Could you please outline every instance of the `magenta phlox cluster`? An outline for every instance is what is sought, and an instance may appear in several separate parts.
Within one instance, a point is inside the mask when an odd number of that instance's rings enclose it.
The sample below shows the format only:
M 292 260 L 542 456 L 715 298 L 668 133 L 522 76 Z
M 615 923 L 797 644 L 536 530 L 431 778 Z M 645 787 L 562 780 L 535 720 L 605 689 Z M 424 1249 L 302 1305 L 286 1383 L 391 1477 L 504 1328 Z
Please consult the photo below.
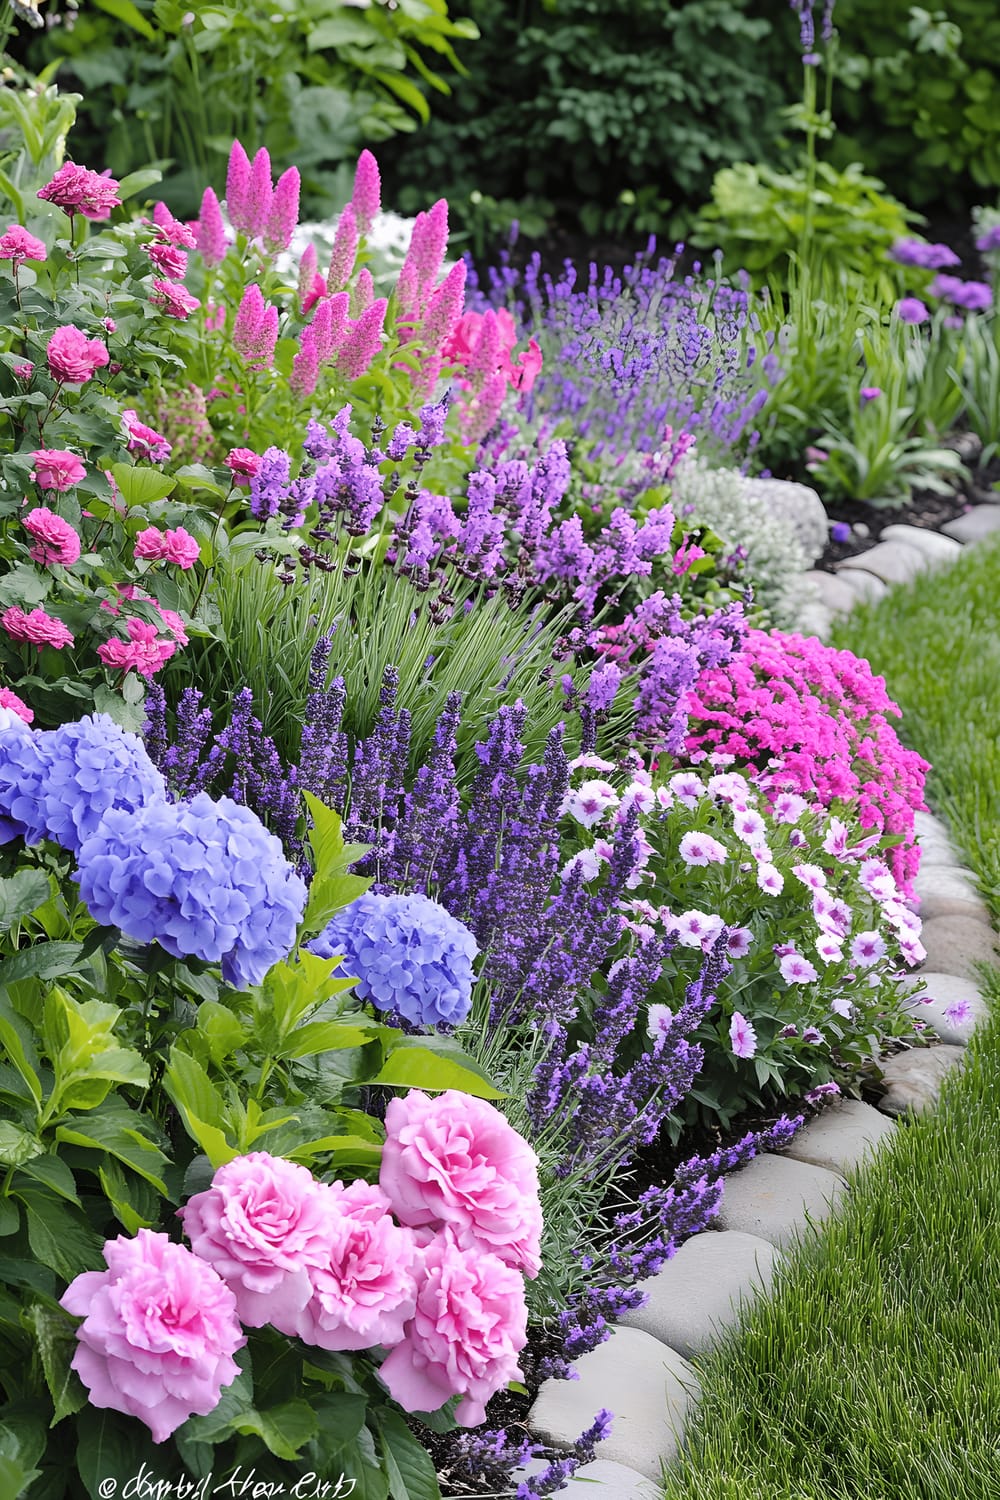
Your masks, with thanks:
M 723 668 L 706 669 L 686 697 L 690 728 L 685 742 L 688 752 L 715 750 L 763 768 L 769 764 L 772 791 L 813 792 L 826 807 L 839 803 L 851 808 L 861 828 L 902 835 L 905 841 L 890 852 L 891 868 L 905 895 L 911 893 L 920 853 L 913 841 L 913 813 L 922 806 L 927 763 L 902 745 L 888 720 L 900 712 L 866 662 L 811 638 L 752 629 L 747 632 L 743 652 Z

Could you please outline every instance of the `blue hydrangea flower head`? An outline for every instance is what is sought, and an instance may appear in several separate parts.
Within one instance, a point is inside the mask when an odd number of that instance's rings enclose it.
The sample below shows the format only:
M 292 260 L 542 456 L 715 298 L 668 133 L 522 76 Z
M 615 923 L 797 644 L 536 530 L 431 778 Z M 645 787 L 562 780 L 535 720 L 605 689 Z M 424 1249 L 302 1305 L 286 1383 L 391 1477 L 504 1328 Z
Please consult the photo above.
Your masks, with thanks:
M 344 956 L 336 976 L 357 978 L 357 994 L 381 1010 L 394 1010 L 413 1025 L 458 1024 L 470 1011 L 474 978 L 472 964 L 479 950 L 470 930 L 438 903 L 421 894 L 379 895 L 368 892 L 341 910 L 309 947 L 323 957 Z
M 79 848 L 77 877 L 84 902 L 98 922 L 119 927 L 126 935 L 140 942 L 156 942 L 176 957 L 221 962 L 224 981 L 239 991 L 260 983 L 269 969 L 291 951 L 306 901 L 306 886 L 286 859 L 280 841 L 266 830 L 254 812 L 226 797 L 215 800 L 201 792 L 185 803 L 152 802 L 135 813 L 112 808 Z
M 104 813 L 116 808 L 132 814 L 150 803 L 164 801 L 167 794 L 163 777 L 150 759 L 139 736 L 122 729 L 107 714 L 95 714 L 39 735 L 39 749 L 47 770 L 40 791 L 40 813 L 47 836 L 76 855 L 83 841 L 94 833 Z
M 46 834 L 41 809 L 41 788 L 45 778 L 45 763 L 39 748 L 42 737 L 32 731 L 20 717 L 8 709 L 0 708 L 0 843 L 6 843 L 22 836 L 30 843 L 38 843 Z

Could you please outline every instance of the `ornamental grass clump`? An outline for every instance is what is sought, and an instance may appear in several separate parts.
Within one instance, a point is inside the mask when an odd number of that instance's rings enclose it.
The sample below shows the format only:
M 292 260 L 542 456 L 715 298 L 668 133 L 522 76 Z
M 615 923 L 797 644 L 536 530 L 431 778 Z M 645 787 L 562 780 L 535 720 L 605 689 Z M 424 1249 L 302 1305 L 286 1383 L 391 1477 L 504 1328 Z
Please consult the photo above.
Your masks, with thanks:
M 901 714 L 886 692 L 884 679 L 874 675 L 866 662 L 846 651 L 839 651 L 810 637 L 751 629 L 746 635 L 742 652 L 723 669 L 708 669 L 688 694 L 685 705 L 691 721 L 685 743 L 687 756 L 697 758 L 712 750 L 766 771 L 769 800 L 786 791 L 815 795 L 821 804 L 868 831 L 894 839 L 887 857 L 903 895 L 910 896 L 920 852 L 913 839 L 913 813 L 922 807 L 927 762 L 903 746 L 887 717 Z

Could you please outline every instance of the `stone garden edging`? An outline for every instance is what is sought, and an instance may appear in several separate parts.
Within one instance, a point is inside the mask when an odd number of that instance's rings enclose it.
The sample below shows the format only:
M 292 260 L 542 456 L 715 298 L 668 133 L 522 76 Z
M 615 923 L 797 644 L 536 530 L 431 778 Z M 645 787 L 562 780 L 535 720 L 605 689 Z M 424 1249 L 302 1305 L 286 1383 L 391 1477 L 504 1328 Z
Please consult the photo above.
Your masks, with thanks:
M 658 1274 L 641 1284 L 650 1296 L 645 1306 L 627 1315 L 606 1342 L 576 1362 L 577 1380 L 545 1380 L 528 1415 L 533 1436 L 555 1449 L 569 1450 L 603 1405 L 614 1411 L 614 1426 L 592 1462 L 578 1469 L 563 1493 L 594 1500 L 662 1500 L 662 1469 L 681 1452 L 685 1423 L 699 1399 L 699 1380 L 691 1359 L 707 1353 L 753 1299 L 769 1289 L 786 1250 L 801 1234 L 830 1216 L 850 1188 L 846 1176 L 895 1136 L 896 1118 L 933 1106 L 948 1070 L 961 1063 L 964 1048 L 987 1008 L 975 981 L 977 963 L 1000 963 L 988 910 L 953 847 L 946 827 L 930 813 L 916 814 L 916 834 L 924 852 L 917 881 L 928 956 L 920 973 L 906 980 L 910 1001 L 942 1037 L 940 1045 L 897 1053 L 882 1064 L 885 1092 L 878 1107 L 843 1099 L 813 1119 L 781 1154 L 763 1154 L 729 1177 L 716 1226 L 687 1240 Z M 846 614 L 855 603 L 881 597 L 894 583 L 908 583 L 921 572 L 954 562 L 963 548 L 1000 530 L 1000 506 L 986 503 L 944 527 L 947 536 L 908 526 L 889 526 L 876 547 L 839 565 L 837 574 L 810 572 L 822 598 L 802 623 L 804 633 L 827 634 L 836 614 Z M 963 1023 L 948 1022 L 943 1009 L 961 999 L 969 1001 L 972 1015 Z M 523 1471 L 530 1474 L 545 1465 L 536 1461 Z

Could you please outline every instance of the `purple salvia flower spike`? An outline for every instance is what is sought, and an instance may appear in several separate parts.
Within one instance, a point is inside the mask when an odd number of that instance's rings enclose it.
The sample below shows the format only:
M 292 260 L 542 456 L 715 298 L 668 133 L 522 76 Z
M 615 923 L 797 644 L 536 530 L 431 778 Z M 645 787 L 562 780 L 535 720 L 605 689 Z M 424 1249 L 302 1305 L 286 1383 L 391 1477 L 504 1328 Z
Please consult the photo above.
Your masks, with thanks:
M 343 209 L 337 224 L 327 277 L 327 292 L 331 294 L 342 289 L 350 277 L 354 267 L 358 248 L 358 229 L 353 205 L 349 202 Z
M 247 202 L 251 172 L 251 165 L 248 157 L 240 142 L 234 141 L 228 162 L 226 186 L 226 207 L 229 219 L 235 229 L 250 233 L 247 212 Z
M 219 202 L 215 192 L 209 187 L 203 192 L 196 236 L 196 247 L 207 265 L 212 266 L 220 264 L 225 257 L 227 249 L 227 240 L 225 226 Z
M 264 231 L 264 242 L 270 248 L 276 250 L 287 250 L 298 222 L 300 193 L 300 174 L 294 166 L 287 169 L 279 179 L 274 189 L 269 213 Z
M 356 217 L 358 229 L 361 234 L 367 234 L 380 210 L 381 202 L 381 185 L 379 169 L 375 158 L 369 150 L 365 149 L 361 153 L 357 164 L 351 199 Z

